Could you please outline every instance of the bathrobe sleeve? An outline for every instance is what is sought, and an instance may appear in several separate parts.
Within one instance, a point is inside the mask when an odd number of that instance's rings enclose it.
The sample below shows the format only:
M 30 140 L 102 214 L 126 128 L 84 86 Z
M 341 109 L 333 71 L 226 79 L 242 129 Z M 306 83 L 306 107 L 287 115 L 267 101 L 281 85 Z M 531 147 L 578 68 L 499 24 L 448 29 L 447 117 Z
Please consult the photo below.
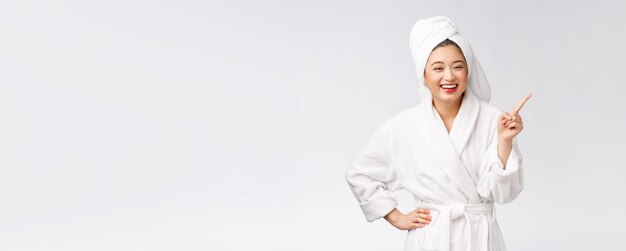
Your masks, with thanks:
M 367 221 L 371 222 L 385 216 L 397 206 L 397 202 L 393 191 L 400 189 L 400 183 L 395 172 L 391 166 L 391 157 L 387 140 L 388 130 L 387 126 L 384 124 L 376 130 L 367 143 L 351 162 L 346 170 L 345 177 L 364 214 Z
M 485 154 L 481 163 L 479 181 L 477 186 L 480 196 L 488 200 L 500 203 L 507 203 L 512 201 L 520 194 L 523 189 L 524 184 L 523 179 L 522 156 L 517 144 L 517 141 L 514 137 L 512 149 L 507 161 L 506 169 L 498 156 L 497 149 L 497 131 L 492 139 L 487 151 Z

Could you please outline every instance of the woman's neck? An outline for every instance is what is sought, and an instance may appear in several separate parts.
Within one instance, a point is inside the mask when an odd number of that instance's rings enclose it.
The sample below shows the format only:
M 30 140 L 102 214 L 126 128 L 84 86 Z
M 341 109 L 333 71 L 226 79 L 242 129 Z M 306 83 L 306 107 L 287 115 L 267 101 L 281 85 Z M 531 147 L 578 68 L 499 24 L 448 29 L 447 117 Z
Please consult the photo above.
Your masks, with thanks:
M 433 105 L 446 125 L 446 126 L 449 132 L 454 120 L 460 109 L 462 101 L 462 100 L 464 96 L 463 94 L 459 99 L 453 102 L 442 102 L 435 99 L 433 99 Z

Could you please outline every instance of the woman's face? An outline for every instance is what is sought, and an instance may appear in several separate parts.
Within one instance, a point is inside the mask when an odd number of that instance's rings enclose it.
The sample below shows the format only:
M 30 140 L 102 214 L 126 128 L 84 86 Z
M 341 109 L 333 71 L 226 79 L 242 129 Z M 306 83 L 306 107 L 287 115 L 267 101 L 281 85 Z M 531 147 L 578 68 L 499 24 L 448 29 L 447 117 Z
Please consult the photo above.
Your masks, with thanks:
M 466 88 L 468 72 L 466 62 L 464 56 L 459 48 L 453 45 L 446 45 L 448 46 L 439 47 L 433 50 L 430 55 L 427 62 L 424 73 L 424 80 L 435 101 L 449 103 L 459 102 Z

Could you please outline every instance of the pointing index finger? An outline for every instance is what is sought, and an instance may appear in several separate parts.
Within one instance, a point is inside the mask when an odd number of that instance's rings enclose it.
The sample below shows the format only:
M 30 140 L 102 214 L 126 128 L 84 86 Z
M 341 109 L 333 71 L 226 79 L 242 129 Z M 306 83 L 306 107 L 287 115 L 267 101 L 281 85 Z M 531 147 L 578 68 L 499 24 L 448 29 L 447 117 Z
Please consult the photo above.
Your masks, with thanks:
M 514 109 L 514 113 L 519 113 L 519 112 L 525 103 L 529 100 L 532 95 L 533 94 L 529 94 L 523 98 L 518 104 L 516 108 Z

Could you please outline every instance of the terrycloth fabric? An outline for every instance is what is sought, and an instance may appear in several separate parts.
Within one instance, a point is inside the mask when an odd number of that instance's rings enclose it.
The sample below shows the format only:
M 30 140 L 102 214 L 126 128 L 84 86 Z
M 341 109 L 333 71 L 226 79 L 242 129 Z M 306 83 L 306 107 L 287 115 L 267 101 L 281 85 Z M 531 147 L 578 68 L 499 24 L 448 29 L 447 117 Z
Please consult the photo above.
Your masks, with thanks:
M 424 71 L 426 63 L 433 49 L 441 42 L 447 39 L 451 40 L 458 44 L 462 51 L 467 62 L 468 70 L 468 88 L 480 99 L 489 103 L 491 93 L 489 84 L 482 68 L 478 60 L 474 54 L 469 43 L 462 34 L 454 23 L 448 18 L 444 16 L 436 16 L 430 18 L 422 19 L 416 22 L 413 27 L 410 34 L 409 45 L 414 62 L 418 79 L 418 92 L 422 101 L 427 100 L 431 94 L 424 84 Z
M 413 195 L 419 206 L 430 208 L 433 219 L 430 225 L 408 231 L 405 247 L 405 251 L 424 251 L 429 250 L 452 251 L 502 251 L 506 249 L 495 215 L 491 210 L 493 203 L 506 203 L 515 199 L 523 189 L 522 157 L 515 139 L 505 170 L 497 152 L 497 119 L 501 111 L 467 92 L 449 134 L 441 117 L 430 102 L 424 102 L 398 113 L 379 127 L 368 142 L 347 168 L 346 177 L 352 191 L 359 203 L 367 221 L 373 221 L 386 215 L 398 205 L 393 190 L 404 189 Z

